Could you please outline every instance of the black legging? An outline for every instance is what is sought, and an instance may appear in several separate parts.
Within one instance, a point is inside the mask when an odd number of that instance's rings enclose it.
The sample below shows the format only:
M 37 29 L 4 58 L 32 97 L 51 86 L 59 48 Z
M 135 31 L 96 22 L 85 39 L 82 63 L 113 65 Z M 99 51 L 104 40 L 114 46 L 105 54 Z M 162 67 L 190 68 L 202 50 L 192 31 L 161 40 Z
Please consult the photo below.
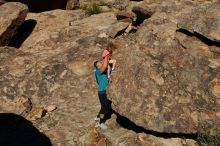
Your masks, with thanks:
M 105 116 L 109 114 L 110 112 L 109 105 L 109 101 L 108 101 L 106 92 L 99 92 L 98 94 L 101 106 L 101 108 L 99 114 L 104 114 Z

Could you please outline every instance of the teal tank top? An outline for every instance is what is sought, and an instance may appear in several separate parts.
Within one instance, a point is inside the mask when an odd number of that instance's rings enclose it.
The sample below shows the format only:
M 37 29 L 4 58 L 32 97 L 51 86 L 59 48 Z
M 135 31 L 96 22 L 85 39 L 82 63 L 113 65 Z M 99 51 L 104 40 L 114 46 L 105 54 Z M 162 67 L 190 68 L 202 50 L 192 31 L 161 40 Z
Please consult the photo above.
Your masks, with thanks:
M 98 86 L 98 92 L 101 92 L 106 91 L 108 84 L 108 79 L 106 70 L 103 74 L 100 69 L 101 68 L 96 68 L 95 75 Z

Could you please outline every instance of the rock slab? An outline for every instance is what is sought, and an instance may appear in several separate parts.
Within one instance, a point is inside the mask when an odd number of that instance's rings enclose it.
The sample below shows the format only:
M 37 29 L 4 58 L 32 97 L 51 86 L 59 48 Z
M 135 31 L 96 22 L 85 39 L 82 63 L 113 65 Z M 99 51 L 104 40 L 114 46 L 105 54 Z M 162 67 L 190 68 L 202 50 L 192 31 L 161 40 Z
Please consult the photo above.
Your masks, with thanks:
M 4 46 L 9 44 L 11 38 L 15 35 L 18 28 L 25 20 L 26 16 L 28 12 L 28 8 L 26 5 L 19 3 L 14 2 L 12 3 L 6 3 L 0 6 L 0 42 L 0 46 Z
M 203 6 L 193 8 L 192 10 L 186 13 L 182 14 L 182 16 L 178 23 L 178 27 L 181 29 L 183 29 L 187 30 L 192 33 L 198 33 L 203 36 L 213 41 L 215 41 L 220 42 L 220 3 L 217 3 L 213 5 L 201 5 Z

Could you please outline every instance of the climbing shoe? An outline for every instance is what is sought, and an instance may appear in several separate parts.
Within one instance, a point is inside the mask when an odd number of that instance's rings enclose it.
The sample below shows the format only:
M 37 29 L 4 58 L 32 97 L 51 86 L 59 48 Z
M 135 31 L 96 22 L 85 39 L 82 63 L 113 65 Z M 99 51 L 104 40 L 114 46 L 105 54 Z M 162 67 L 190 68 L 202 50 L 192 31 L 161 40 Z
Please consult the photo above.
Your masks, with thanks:
M 98 125 L 101 129 L 106 130 L 108 127 L 104 124 L 106 123 L 99 123 L 99 125 Z
M 100 119 L 97 115 L 94 119 L 96 121 L 100 121 Z

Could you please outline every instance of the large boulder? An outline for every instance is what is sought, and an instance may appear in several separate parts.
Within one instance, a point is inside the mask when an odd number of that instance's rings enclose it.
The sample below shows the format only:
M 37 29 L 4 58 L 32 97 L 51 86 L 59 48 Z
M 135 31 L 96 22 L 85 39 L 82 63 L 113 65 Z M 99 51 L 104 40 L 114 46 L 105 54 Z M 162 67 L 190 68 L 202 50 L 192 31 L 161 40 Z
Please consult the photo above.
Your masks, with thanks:
M 205 123 L 212 129 L 219 127 L 219 61 L 218 46 L 209 46 L 193 35 L 189 36 L 183 32 L 176 32 L 178 19 L 182 12 L 197 6 L 195 1 L 178 1 L 148 0 L 139 5 L 140 11 L 135 11 L 137 15 L 142 16 L 143 12 L 153 11 L 152 15 L 143 18 L 141 24 L 137 26 L 137 32 L 121 36 L 122 33 L 118 33 L 114 41 L 118 48 L 113 54 L 113 58 L 117 59 L 118 64 L 116 72 L 112 75 L 113 81 L 110 85 L 110 91 L 108 95 L 112 100 L 112 105 L 117 116 L 113 115 L 107 123 L 109 130 L 101 132 L 93 120 L 99 110 L 100 106 L 97 95 L 97 86 L 95 81 L 93 64 L 94 60 L 99 60 L 103 49 L 109 40 L 107 34 L 118 23 L 114 13 L 103 13 L 85 18 L 83 10 L 66 11 L 62 10 L 56 10 L 40 13 L 28 13 L 27 21 L 36 21 L 36 24 L 29 36 L 24 41 L 19 49 L 7 47 L 0 48 L 0 99 L 6 106 L 0 106 L 0 112 L 13 111 L 8 106 L 17 105 L 15 109 L 20 109 L 19 114 L 23 115 L 28 110 L 28 119 L 33 120 L 33 124 L 49 137 L 54 145 L 157 145 L 161 146 L 166 145 L 184 146 L 188 144 L 196 145 L 193 140 L 182 140 L 182 136 L 193 139 L 196 135 L 197 129 L 200 125 L 200 122 Z M 25 108 L 23 100 L 18 100 L 22 97 L 28 97 L 31 101 L 33 108 Z M 55 111 L 45 113 L 45 108 L 51 105 L 57 107 Z M 22 37 L 24 33 L 19 33 L 17 38 Z M 129 26 L 123 24 L 122 30 Z M 115 28 L 115 32 L 121 31 Z
M 113 25 L 111 27 L 108 31 L 107 34 L 108 35 L 112 38 L 114 38 L 124 33 L 126 29 L 129 25 L 129 23 L 127 22 L 118 22 Z
M 220 3 L 217 3 L 213 5 L 209 5 L 205 4 L 199 7 L 196 7 L 192 9 L 192 10 L 182 14 L 181 19 L 179 19 L 178 26 L 180 29 L 184 29 L 187 30 L 192 33 L 197 33 L 210 40 L 220 42 L 220 11 L 219 13 L 220 7 Z
M 0 48 L 0 99 L 5 99 L 5 97 L 13 101 L 22 96 L 29 97 L 32 102 L 34 108 L 29 113 L 27 118 L 33 121 L 40 129 L 50 137 L 54 145 L 80 145 L 78 138 L 87 132 L 87 128 L 94 123 L 93 118 L 99 110 L 99 103 L 97 95 L 97 87 L 93 72 L 93 62 L 101 57 L 101 52 L 103 48 L 99 46 L 106 38 L 97 38 L 101 34 L 107 32 L 111 25 L 117 21 L 114 13 L 105 13 L 84 18 L 83 11 L 79 10 L 72 11 L 57 10 L 41 13 L 28 13 L 27 20 L 33 19 L 38 22 L 30 35 L 23 43 L 19 49 L 9 48 L 10 47 Z M 58 106 L 56 111 L 47 114 L 40 120 L 44 113 L 41 107 L 47 107 L 50 105 Z M 0 106 L 0 112 L 9 111 L 11 107 L 3 107 L 7 110 L 2 111 Z
M 157 11 L 139 27 L 137 33 L 125 39 L 118 42 L 119 49 L 115 54 L 119 65 L 118 72 L 113 75 L 113 83 L 111 86 L 111 94 L 114 110 L 128 118 L 136 124 L 146 129 L 150 129 L 156 131 L 170 133 L 196 133 L 201 125 L 205 124 L 211 129 L 219 129 L 220 125 L 220 107 L 219 84 L 220 75 L 219 72 L 219 54 L 215 53 L 210 50 L 211 46 L 208 45 L 195 36 L 182 32 L 175 32 L 178 30 L 177 23 L 184 8 L 181 12 L 182 5 L 178 4 L 176 6 L 170 3 L 166 3 L 167 6 L 163 5 L 161 9 Z M 209 28 L 211 33 L 217 29 L 209 27 L 209 22 L 204 28 Z M 176 9 L 180 9 L 178 13 L 172 11 Z M 197 5 L 198 9 L 203 5 Z M 215 7 L 210 5 L 209 7 Z M 190 8 L 192 6 L 186 6 Z
M 18 28 L 24 21 L 28 12 L 28 8 L 26 5 L 19 3 L 6 3 L 0 6 L 0 42 L 0 46 L 4 46 L 9 44 L 10 40 L 16 33 Z

